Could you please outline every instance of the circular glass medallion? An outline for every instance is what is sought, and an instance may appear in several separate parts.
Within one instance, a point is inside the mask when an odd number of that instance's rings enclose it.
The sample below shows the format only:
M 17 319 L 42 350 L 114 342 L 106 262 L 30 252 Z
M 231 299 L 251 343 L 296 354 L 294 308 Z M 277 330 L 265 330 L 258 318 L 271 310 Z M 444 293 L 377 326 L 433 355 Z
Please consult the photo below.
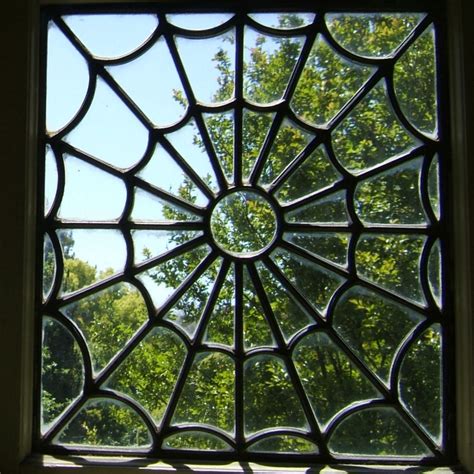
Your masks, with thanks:
M 277 226 L 275 213 L 269 202 L 259 194 L 253 191 L 245 190 L 243 191 L 235 191 L 222 199 L 213 209 L 211 217 L 211 231 L 216 244 L 229 254 L 241 257 L 251 257 L 269 246 L 273 240 Z

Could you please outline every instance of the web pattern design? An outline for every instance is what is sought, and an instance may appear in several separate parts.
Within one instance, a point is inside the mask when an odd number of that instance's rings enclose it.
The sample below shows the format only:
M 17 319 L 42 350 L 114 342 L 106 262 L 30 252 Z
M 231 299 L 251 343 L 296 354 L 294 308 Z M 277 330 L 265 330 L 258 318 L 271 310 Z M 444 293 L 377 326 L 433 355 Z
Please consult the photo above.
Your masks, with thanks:
M 445 298 L 442 180 L 444 159 L 438 124 L 439 95 L 435 19 L 427 13 L 234 12 L 180 13 L 157 9 L 133 13 L 46 11 L 43 44 L 47 46 L 40 194 L 41 289 L 39 299 L 41 354 L 41 392 L 38 397 L 36 450 L 47 453 L 130 453 L 164 459 L 264 460 L 337 461 L 362 458 L 405 462 L 443 460 L 446 452 L 446 379 Z

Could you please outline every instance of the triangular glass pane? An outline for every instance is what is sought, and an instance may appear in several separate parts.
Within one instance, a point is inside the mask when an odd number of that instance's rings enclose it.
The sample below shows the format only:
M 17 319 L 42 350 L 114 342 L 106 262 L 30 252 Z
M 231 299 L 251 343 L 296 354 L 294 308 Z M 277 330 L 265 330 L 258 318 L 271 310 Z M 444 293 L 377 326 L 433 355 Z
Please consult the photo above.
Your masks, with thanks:
M 283 238 L 287 241 L 305 250 L 314 255 L 322 257 L 338 265 L 347 266 L 348 247 L 350 242 L 350 233 L 325 232 L 317 231 L 311 231 L 309 232 L 285 232 Z
M 180 28 L 196 31 L 209 29 L 217 27 L 223 24 L 235 15 L 231 13 L 206 13 L 202 14 L 198 13 L 177 13 L 175 14 L 170 14 L 166 15 L 167 21 L 172 24 Z
M 436 154 L 430 165 L 428 176 L 428 191 L 431 207 L 437 219 L 440 219 L 440 193 L 439 170 L 439 160 Z
M 64 325 L 46 315 L 43 319 L 42 340 L 41 381 L 41 432 L 45 433 L 54 423 L 60 415 L 81 393 L 84 383 L 84 366 L 81 352 L 79 346 L 72 335 Z
M 54 444 L 58 445 L 105 448 L 116 448 L 121 447 L 136 450 L 142 450 L 151 446 L 152 438 L 150 433 L 142 418 L 129 406 L 114 399 L 94 398 L 87 403 L 59 434 L 54 440 Z
M 391 56 L 423 18 L 425 14 L 411 13 L 348 13 L 333 13 L 325 15 L 326 24 L 334 39 L 345 49 L 360 56 L 378 58 Z
M 388 385 L 392 363 L 400 345 L 407 336 L 423 320 L 423 316 L 399 304 L 389 300 L 373 292 L 358 286 L 354 286 L 339 299 L 333 314 L 333 326 L 343 339 L 358 357 L 383 381 Z
M 285 13 L 252 13 L 248 15 L 251 18 L 256 22 L 264 26 L 285 30 L 298 28 L 309 25 L 313 22 L 316 15 L 313 13 L 299 12 Z
M 244 31 L 244 70 L 243 79 L 244 97 L 252 102 L 260 104 L 267 104 L 281 99 L 285 92 L 304 43 L 304 37 L 280 37 L 263 33 L 247 26 Z
M 357 411 L 342 421 L 336 428 L 330 438 L 328 446 L 331 452 L 336 454 L 358 456 L 378 456 L 382 458 L 397 456 L 421 459 L 432 454 L 430 451 L 401 418 L 394 408 L 386 407 L 378 407 Z
M 437 109 L 436 78 L 437 77 L 434 26 L 430 25 L 425 31 L 410 47 L 397 62 L 394 69 L 394 85 L 398 101 L 403 112 L 412 125 L 429 136 L 435 136 L 437 132 Z
M 48 27 L 47 64 L 46 70 L 47 74 L 46 107 L 46 129 L 50 132 L 54 132 L 66 126 L 78 112 L 85 98 L 89 83 L 89 70 L 85 60 L 78 51 L 63 34 L 53 21 L 49 21 Z
M 430 289 L 433 297 L 440 308 L 442 303 L 442 258 L 440 241 L 438 239 L 432 246 L 428 260 L 428 280 Z
M 194 431 L 182 431 L 166 438 L 163 444 L 163 449 L 174 449 L 200 451 L 230 451 L 231 447 L 224 441 L 216 436 L 206 432 Z
M 320 198 L 316 198 L 308 203 L 295 208 L 294 210 L 288 211 L 285 214 L 287 222 L 331 224 L 348 224 L 348 215 L 346 205 L 346 191 L 339 191 Z
M 53 245 L 51 240 L 48 234 L 45 234 L 43 244 L 43 263 L 42 284 L 42 288 L 43 302 L 47 299 L 52 289 L 57 269 L 56 257 Z
M 185 424 L 194 423 L 214 426 L 230 433 L 234 432 L 234 411 L 235 399 L 234 395 L 235 373 L 234 362 L 231 357 L 220 352 L 202 352 L 197 355 L 189 373 L 175 413 L 172 422 L 174 424 Z
M 69 155 L 64 155 L 65 175 L 65 188 L 58 214 L 62 220 L 100 221 L 117 220 L 124 211 L 126 199 L 126 189 L 123 181 L 108 173 L 84 161 Z
M 100 57 L 111 58 L 123 56 L 135 50 L 143 44 L 152 34 L 158 25 L 158 19 L 156 15 L 148 14 L 116 14 L 108 13 L 106 14 L 68 15 L 62 17 L 65 22 L 79 39 L 94 56 Z
M 357 271 L 360 276 L 384 288 L 401 296 L 422 304 L 426 303 L 421 283 L 420 270 L 421 256 L 426 240 L 425 236 L 398 234 L 362 234 L 357 244 L 355 255 Z
M 221 112 L 223 113 L 202 114 L 217 157 L 228 182 L 231 183 L 233 179 L 234 159 L 234 116 L 232 112 Z
M 290 176 L 279 189 L 276 195 L 278 199 L 281 203 L 287 203 L 325 188 L 337 182 L 341 177 L 331 162 L 324 147 L 320 146 L 305 159 Z
M 362 181 L 357 185 L 354 197 L 355 210 L 363 223 L 376 224 L 426 224 L 426 217 L 420 197 L 421 193 L 419 188 L 421 171 L 423 164 L 423 158 L 418 158 L 404 163 Z
M 311 261 L 282 249 L 278 249 L 271 254 L 272 259 L 297 290 L 307 299 L 309 303 L 323 315 L 325 315 L 329 304 L 336 290 L 342 285 L 345 280 L 342 276 Z
M 87 342 L 92 360 L 94 373 L 98 373 L 125 344 L 148 319 L 148 311 L 141 293 L 129 283 L 119 283 L 98 292 L 80 299 L 61 308 L 61 311 L 79 327 Z
M 321 126 L 333 119 L 342 108 L 354 95 L 372 74 L 373 68 L 346 59 L 339 55 L 326 41 L 320 34 L 316 39 L 301 75 L 291 101 L 291 108 L 299 118 L 313 125 Z
M 75 147 L 117 168 L 126 169 L 136 164 L 143 156 L 147 148 L 149 135 L 147 130 L 105 82 L 99 75 L 97 81 L 94 96 L 91 104 L 86 114 L 75 128 L 64 137 L 65 141 Z
M 255 433 L 262 430 L 280 427 L 302 429 L 307 429 L 308 423 L 300 401 L 292 384 L 290 376 L 284 363 L 279 357 L 267 355 L 259 355 L 246 360 L 244 368 L 244 427 L 247 434 Z
M 379 82 L 350 113 L 335 130 L 332 135 L 332 142 L 335 154 L 341 164 L 348 170 L 356 174 L 379 165 L 410 151 L 419 145 L 419 141 L 405 130 L 394 113 L 388 96 L 384 82 Z
M 162 419 L 183 364 L 187 351 L 185 346 L 181 339 L 169 329 L 159 327 L 152 330 L 145 338 L 118 367 L 104 385 L 105 387 L 125 394 L 133 399 L 146 409 L 157 425 L 160 425 Z
M 131 62 L 106 67 L 107 70 L 129 96 L 147 116 L 151 122 L 157 126 L 164 126 L 178 122 L 185 114 L 187 106 L 183 87 L 165 40 L 162 36 L 151 48 Z
M 280 175 L 280 174 L 292 160 L 301 153 L 315 136 L 299 127 L 288 119 L 285 119 L 275 137 L 261 174 L 259 181 L 263 184 L 269 184 Z
M 169 310 L 164 319 L 169 321 L 183 330 L 190 338 L 194 338 L 195 332 L 214 285 L 219 269 L 221 263 L 219 259 L 211 265 L 201 277 L 194 283 L 190 287 L 171 309 Z
M 281 284 L 261 263 L 257 263 L 258 270 L 266 296 L 271 306 L 272 311 L 287 342 L 300 330 L 307 327 L 314 322 L 285 289 Z
M 56 197 L 58 185 L 58 173 L 55 155 L 54 154 L 49 144 L 45 148 L 45 165 L 44 199 L 44 215 L 47 216 L 51 209 L 54 203 Z
M 272 332 L 268 323 L 263 309 L 251 280 L 249 273 L 246 269 L 244 272 L 243 295 L 243 313 L 244 335 L 244 346 L 246 350 L 257 347 L 268 346 L 275 346 L 275 341 Z
M 379 393 L 347 356 L 328 335 L 322 332 L 315 332 L 304 337 L 296 346 L 293 357 L 297 370 L 314 412 L 320 426 L 323 430 L 328 422 L 339 412 L 357 402 L 373 399 L 382 397 Z
M 302 437 L 287 435 L 281 435 L 279 436 L 274 436 L 266 437 L 262 440 L 256 442 L 249 447 L 249 452 L 276 453 L 284 453 L 293 454 L 297 453 L 314 454 L 319 453 L 319 448 L 312 442 Z
M 402 362 L 399 379 L 399 391 L 401 400 L 418 422 L 430 435 L 435 443 L 441 446 L 442 432 L 442 417 L 443 395 L 442 361 L 441 328 L 439 324 L 434 324 L 421 335 L 410 347 Z

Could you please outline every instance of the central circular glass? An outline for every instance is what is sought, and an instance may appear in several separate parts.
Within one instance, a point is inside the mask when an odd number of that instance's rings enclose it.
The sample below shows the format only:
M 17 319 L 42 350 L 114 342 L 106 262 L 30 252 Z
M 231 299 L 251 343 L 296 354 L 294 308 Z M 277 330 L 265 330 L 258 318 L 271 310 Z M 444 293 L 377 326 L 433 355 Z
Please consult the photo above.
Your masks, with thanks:
M 252 256 L 269 246 L 273 240 L 277 228 L 275 211 L 268 201 L 257 192 L 246 190 L 233 192 L 222 199 L 213 209 L 210 222 L 212 235 L 218 246 L 228 253 L 236 256 L 247 257 Z

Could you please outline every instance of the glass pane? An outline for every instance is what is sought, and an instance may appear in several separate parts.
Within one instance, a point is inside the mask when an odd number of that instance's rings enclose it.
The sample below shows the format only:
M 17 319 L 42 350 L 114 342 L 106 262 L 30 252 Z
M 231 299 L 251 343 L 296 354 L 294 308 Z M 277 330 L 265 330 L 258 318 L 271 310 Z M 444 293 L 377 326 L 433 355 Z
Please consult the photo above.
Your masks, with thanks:
M 342 47 L 353 53 L 363 56 L 377 58 L 391 56 L 423 18 L 425 14 L 409 13 L 334 13 L 325 15 L 326 23 L 329 31 Z
M 157 425 L 160 424 L 167 407 L 187 353 L 185 345 L 178 336 L 168 329 L 159 327 L 152 330 L 146 337 L 119 366 L 105 383 L 105 387 L 127 395 L 133 399 L 146 409 Z
M 152 441 L 151 434 L 140 416 L 127 405 L 116 400 L 99 398 L 88 402 L 57 437 L 54 443 L 64 445 L 96 447 L 109 447 L 146 448 L 150 446 Z
M 440 193 L 439 170 L 439 160 L 437 155 L 436 155 L 430 165 L 428 176 L 428 191 L 431 207 L 437 219 L 440 219 Z
M 300 453 L 315 454 L 319 452 L 318 447 L 312 442 L 301 437 L 282 435 L 280 436 L 274 436 L 268 437 L 251 445 L 249 451 L 254 452 L 275 453 Z
M 209 29 L 217 27 L 223 24 L 234 16 L 232 13 L 207 13 L 203 14 L 193 13 L 179 13 L 175 14 L 170 14 L 166 15 L 167 21 L 181 28 L 196 31 Z
M 291 102 L 291 108 L 299 118 L 313 125 L 323 125 L 329 122 L 355 94 L 370 76 L 372 72 L 371 68 L 348 60 L 342 57 L 331 48 L 321 35 L 318 35 L 306 63 Z
M 234 363 L 230 356 L 214 351 L 199 353 L 196 357 L 189 373 L 173 419 L 174 424 L 190 423 L 205 424 L 217 427 L 228 432 L 234 432 L 234 394 L 235 374 Z
M 317 419 L 323 429 L 335 414 L 357 402 L 381 397 L 380 393 L 375 389 L 361 372 L 350 360 L 346 354 L 324 333 L 318 332 L 305 336 L 297 345 L 294 352 L 294 360 L 299 375 L 310 401 Z
M 292 29 L 302 27 L 312 23 L 316 15 L 312 13 L 291 13 L 253 13 L 249 14 L 250 18 L 264 26 L 281 29 Z
M 163 449 L 170 449 L 195 450 L 200 451 L 230 451 L 231 449 L 229 445 L 221 439 L 211 434 L 197 431 L 188 431 L 186 432 L 180 432 L 177 434 L 167 437 L 164 442 Z
M 98 77 L 92 102 L 86 114 L 79 123 L 65 138 L 66 142 L 79 149 L 117 168 L 126 169 L 136 164 L 143 156 L 148 144 L 148 132 L 129 109 L 100 77 Z
M 400 345 L 405 338 L 424 318 L 420 315 L 399 304 L 389 300 L 375 293 L 358 286 L 354 286 L 339 299 L 333 314 L 333 326 L 356 355 L 382 380 L 388 385 L 392 363 Z
M 243 85 L 245 98 L 254 103 L 265 104 L 273 102 L 282 98 L 284 94 L 304 43 L 304 37 L 287 37 L 271 36 L 257 31 L 246 26 L 244 44 L 244 64 Z
M 133 286 L 127 283 L 119 283 L 63 307 L 61 311 L 79 327 L 87 342 L 92 359 L 94 372 L 98 372 L 105 367 L 110 360 L 148 319 L 148 311 L 141 293 Z
M 44 187 L 45 185 L 44 194 L 44 215 L 47 216 L 50 211 L 56 197 L 58 182 L 58 173 L 55 156 L 50 146 L 47 144 L 45 154 L 45 180 Z
M 51 240 L 48 234 L 45 234 L 43 244 L 43 263 L 42 286 L 42 290 L 43 300 L 47 299 L 52 289 L 56 272 L 56 258 L 54 248 Z
M 42 335 L 41 387 L 41 432 L 45 433 L 59 416 L 81 393 L 84 383 L 84 371 L 82 355 L 79 346 L 72 335 L 64 325 L 52 318 L 43 316 Z
M 428 279 L 429 285 L 432 295 L 436 302 L 439 307 L 441 307 L 442 301 L 442 268 L 441 247 L 440 242 L 441 241 L 437 240 L 431 249 L 430 254 L 428 260 Z
M 282 360 L 274 356 L 259 356 L 251 357 L 245 364 L 244 393 L 244 419 L 245 431 L 249 434 L 262 430 L 277 427 L 282 427 L 306 429 L 308 425 L 300 401 L 297 396 L 286 368 Z

